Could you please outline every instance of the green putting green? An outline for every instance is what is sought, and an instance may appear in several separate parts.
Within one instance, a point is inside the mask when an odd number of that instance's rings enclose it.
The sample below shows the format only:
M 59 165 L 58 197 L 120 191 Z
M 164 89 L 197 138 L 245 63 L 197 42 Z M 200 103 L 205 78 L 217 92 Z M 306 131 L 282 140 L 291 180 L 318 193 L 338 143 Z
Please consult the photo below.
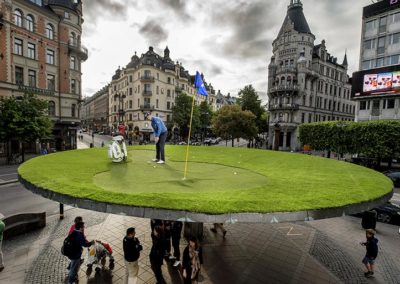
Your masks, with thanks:
M 128 163 L 114 164 L 107 158 L 107 148 L 100 148 L 62 152 L 38 157 L 30 160 L 20 166 L 18 172 L 22 178 L 39 187 L 74 197 L 117 204 L 167 209 L 184 210 L 214 214 L 221 213 L 256 212 L 262 213 L 277 212 L 286 212 L 338 207 L 372 200 L 391 192 L 393 183 L 383 175 L 372 170 L 345 162 L 299 154 L 238 148 L 212 147 L 190 147 L 187 179 L 183 180 L 184 161 L 186 146 L 166 146 L 167 162 L 164 166 L 150 162 L 155 153 L 154 146 L 136 146 L 128 148 L 129 154 Z

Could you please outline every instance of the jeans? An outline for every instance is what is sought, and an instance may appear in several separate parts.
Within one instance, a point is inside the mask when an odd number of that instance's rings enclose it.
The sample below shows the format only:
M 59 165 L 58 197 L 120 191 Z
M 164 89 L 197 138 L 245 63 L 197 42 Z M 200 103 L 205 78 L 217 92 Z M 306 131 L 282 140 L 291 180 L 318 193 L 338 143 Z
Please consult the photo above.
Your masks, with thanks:
M 0 240 L 0 268 L 4 267 L 3 259 L 2 246 L 2 240 Z
M 165 161 L 165 151 L 164 151 L 166 139 L 167 137 L 167 133 L 169 132 L 165 132 L 160 135 L 158 143 L 156 145 L 156 159 L 159 160 Z
M 129 262 L 125 260 L 125 284 L 136 284 L 138 279 L 138 275 L 139 269 L 138 261 L 130 262 Z
M 68 283 L 70 284 L 74 283 L 77 277 L 78 271 L 81 263 L 80 258 L 76 259 L 71 259 L 70 268 L 70 270 L 68 276 Z

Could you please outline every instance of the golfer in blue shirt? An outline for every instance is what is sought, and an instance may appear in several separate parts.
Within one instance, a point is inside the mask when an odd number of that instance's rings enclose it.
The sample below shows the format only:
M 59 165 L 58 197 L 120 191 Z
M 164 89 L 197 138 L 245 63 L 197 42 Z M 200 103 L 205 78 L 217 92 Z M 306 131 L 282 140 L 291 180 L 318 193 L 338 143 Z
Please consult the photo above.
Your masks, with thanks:
M 151 125 L 154 131 L 154 134 L 156 146 L 156 158 L 151 161 L 156 162 L 158 163 L 156 164 L 164 164 L 165 162 L 165 153 L 164 149 L 168 131 L 164 123 L 160 117 L 154 116 L 150 113 L 147 113 L 145 116 L 146 119 L 151 120 Z

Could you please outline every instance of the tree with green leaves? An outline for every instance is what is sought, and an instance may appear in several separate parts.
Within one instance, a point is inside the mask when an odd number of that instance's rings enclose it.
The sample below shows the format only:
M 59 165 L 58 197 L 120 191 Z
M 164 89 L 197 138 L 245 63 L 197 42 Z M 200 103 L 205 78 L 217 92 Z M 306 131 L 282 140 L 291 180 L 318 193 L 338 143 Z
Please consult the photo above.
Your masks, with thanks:
M 243 111 L 239 105 L 225 105 L 218 111 L 213 119 L 213 130 L 215 134 L 222 137 L 227 140 L 232 138 L 232 148 L 234 145 L 234 138 L 240 138 L 251 139 L 257 135 L 258 131 L 255 121 L 255 116 L 252 112 L 248 111 Z
M 172 109 L 172 120 L 179 128 L 179 133 L 182 139 L 187 139 L 189 131 L 191 111 L 192 107 L 193 98 L 189 96 L 184 93 L 180 93 L 176 98 L 174 107 Z M 193 111 L 192 128 L 192 133 L 195 133 L 199 129 L 200 125 L 200 121 L 199 110 L 195 104 Z
M 204 138 L 206 134 L 207 136 L 207 130 L 211 127 L 212 121 L 213 116 L 214 114 L 212 110 L 211 106 L 206 100 L 202 102 L 201 102 L 199 106 L 200 126 L 200 128 L 202 136 L 202 141 Z
M 262 107 L 261 102 L 256 91 L 252 85 L 248 85 L 239 91 L 239 97 L 237 100 L 237 104 L 241 105 L 242 110 L 246 110 L 250 111 L 255 115 L 256 119 L 256 123 L 259 130 L 259 134 L 261 132 L 266 132 L 268 131 L 267 126 L 268 128 L 268 124 L 266 123 L 265 116 L 263 119 L 263 116 L 266 112 L 264 108 Z M 264 130 L 267 129 L 266 131 Z
M 2 97 L 0 100 L 0 140 L 8 145 L 9 145 L 12 140 L 17 140 L 22 145 L 21 149 L 22 153 L 22 161 L 24 161 L 24 152 L 23 143 L 28 143 L 35 142 L 36 140 L 51 134 L 53 125 L 47 114 L 48 110 L 48 103 L 45 101 L 38 98 L 32 94 L 26 94 L 19 97 L 10 96 L 12 97 Z M 10 150 L 8 152 L 9 158 L 11 155 Z

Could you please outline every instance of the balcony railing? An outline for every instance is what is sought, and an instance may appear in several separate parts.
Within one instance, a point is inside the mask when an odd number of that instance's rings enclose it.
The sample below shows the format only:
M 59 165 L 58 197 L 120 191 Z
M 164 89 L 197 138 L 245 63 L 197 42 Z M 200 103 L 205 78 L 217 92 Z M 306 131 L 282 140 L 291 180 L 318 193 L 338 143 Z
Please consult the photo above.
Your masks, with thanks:
M 276 74 L 292 73 L 297 73 L 297 68 L 295 67 L 289 66 L 285 66 L 287 67 L 282 67 L 278 68 Z
M 142 76 L 141 76 L 140 80 L 142 81 L 140 82 L 154 82 L 155 79 L 154 76 L 146 75 Z
M 280 85 L 272 87 L 270 90 L 271 94 L 272 92 L 287 91 L 299 91 L 299 86 L 296 84 L 290 84 L 286 85 Z
M 79 41 L 70 39 L 68 43 L 69 50 L 72 52 L 78 53 L 77 54 L 81 60 L 86 61 L 88 58 L 88 49 L 82 45 L 81 44 Z
M 154 105 L 148 104 L 143 104 L 145 105 L 140 105 L 140 110 L 153 110 L 155 109 Z
M 143 93 L 143 96 L 152 96 L 152 93 L 154 92 L 150 91 L 143 91 L 142 95 Z
M 298 104 L 270 104 L 269 106 L 269 110 L 290 110 L 292 111 L 300 109 Z

